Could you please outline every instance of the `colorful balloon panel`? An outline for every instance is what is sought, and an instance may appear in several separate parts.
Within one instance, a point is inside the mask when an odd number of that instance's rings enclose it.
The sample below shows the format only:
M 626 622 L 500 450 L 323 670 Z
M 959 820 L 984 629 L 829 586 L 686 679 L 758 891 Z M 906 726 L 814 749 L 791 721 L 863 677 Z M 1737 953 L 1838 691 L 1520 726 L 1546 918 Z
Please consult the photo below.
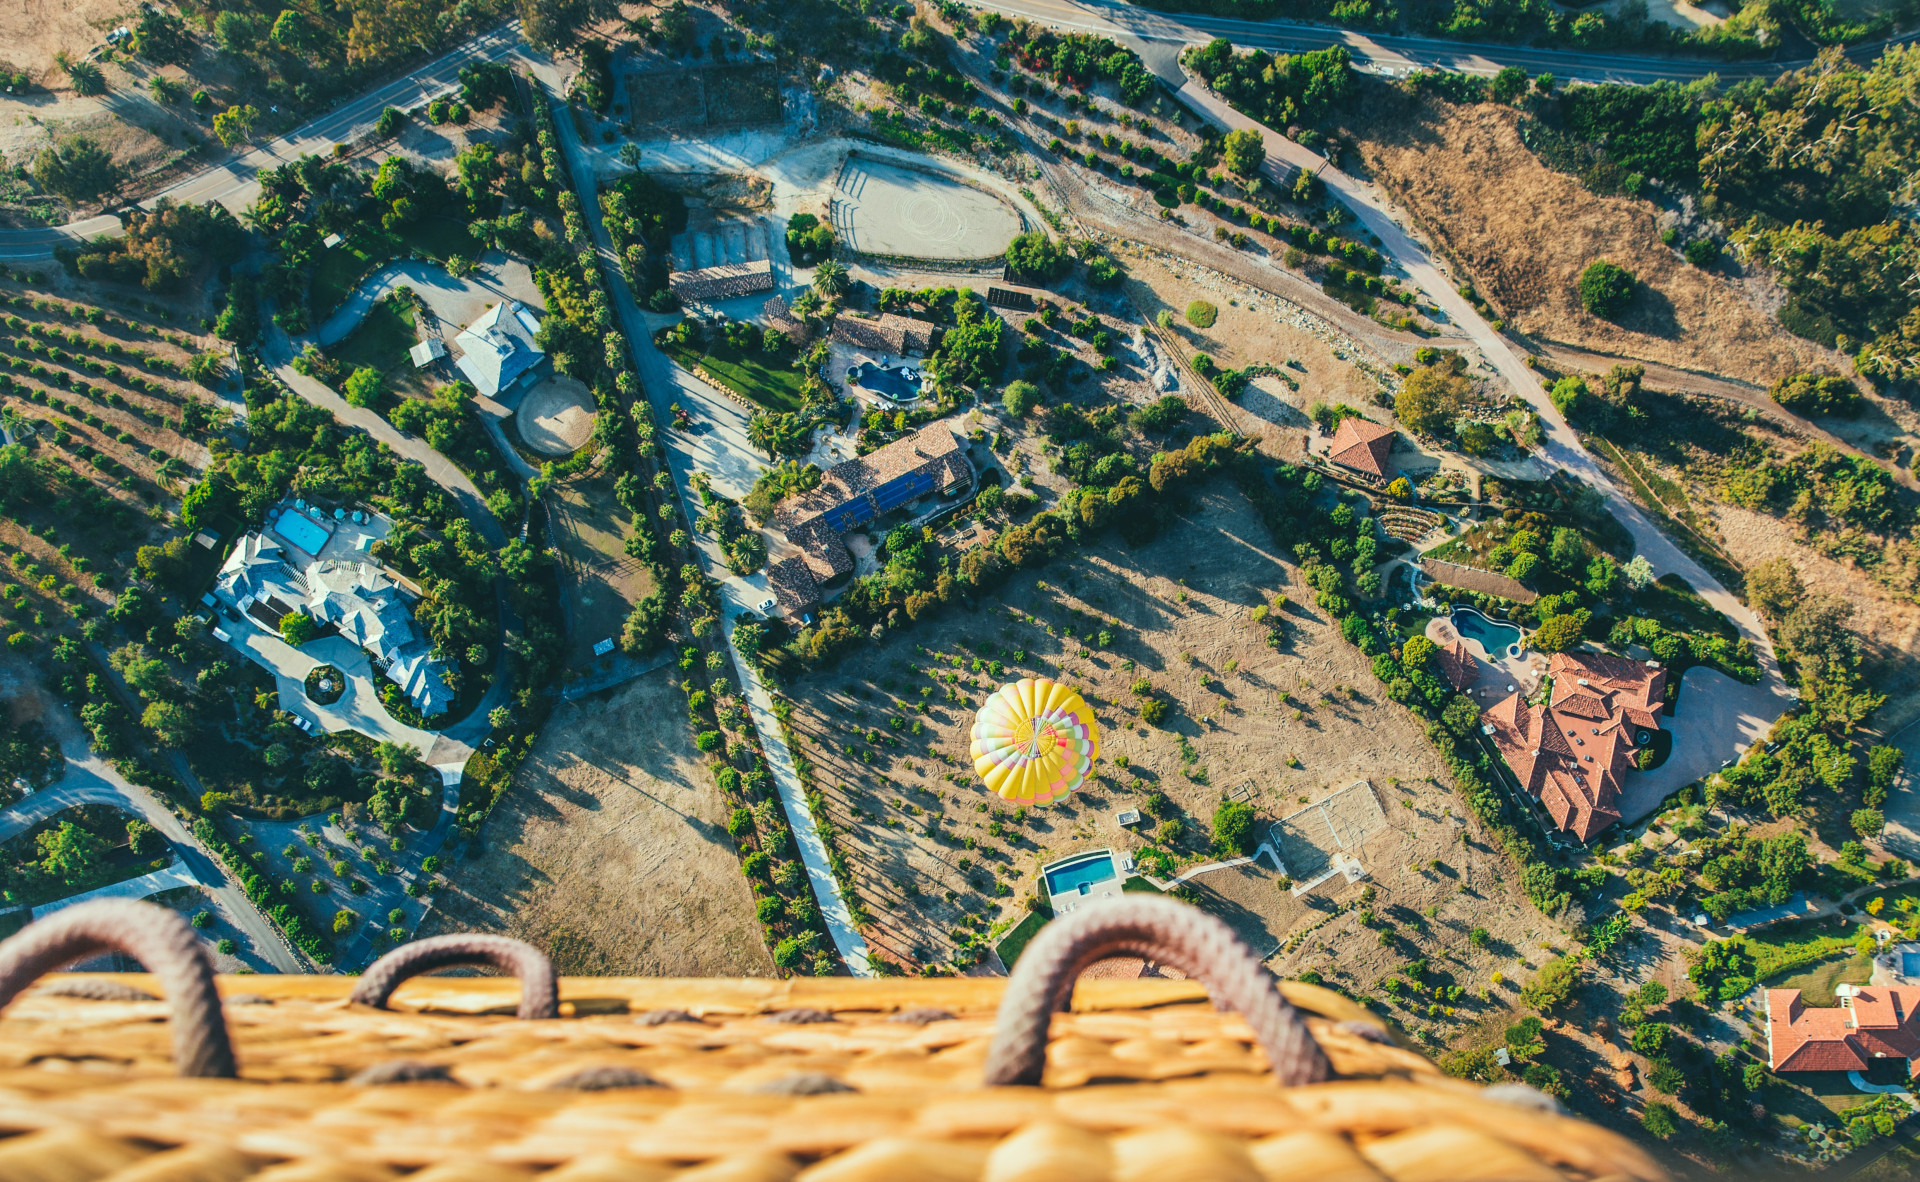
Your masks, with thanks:
M 978 776 L 999 796 L 1018 805 L 1044 805 L 1063 799 L 1085 782 L 1098 755 L 1099 727 L 1093 713 L 1077 690 L 1047 678 L 1025 678 L 997 689 L 981 706 L 971 731 L 971 753 Z

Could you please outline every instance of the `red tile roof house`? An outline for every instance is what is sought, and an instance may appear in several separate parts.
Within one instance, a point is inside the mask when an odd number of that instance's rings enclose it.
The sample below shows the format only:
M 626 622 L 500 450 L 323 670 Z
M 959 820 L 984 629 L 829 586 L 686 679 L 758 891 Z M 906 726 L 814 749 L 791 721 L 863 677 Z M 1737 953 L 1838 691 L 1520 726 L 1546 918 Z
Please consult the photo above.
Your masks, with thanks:
M 1386 481 L 1389 477 L 1389 458 L 1393 449 L 1395 433 L 1392 429 L 1362 418 L 1349 416 L 1341 421 L 1329 446 L 1329 458 L 1332 462 L 1350 470 L 1371 481 Z
M 1594 653 L 1555 653 L 1548 662 L 1553 691 L 1548 705 L 1527 705 L 1517 692 L 1491 707 L 1483 715 L 1484 727 L 1524 790 L 1542 803 L 1559 827 L 1585 842 L 1621 818 L 1616 803 L 1625 774 L 1634 768 L 1637 730 L 1659 730 L 1658 716 L 1664 707 L 1666 671 L 1640 662 Z
M 800 553 L 769 568 L 769 583 L 777 596 L 781 616 L 798 620 L 819 603 L 819 587 L 852 573 L 855 565 L 840 536 L 925 495 L 942 493 L 972 483 L 973 471 L 963 444 L 946 422 L 935 422 L 870 454 L 827 469 L 816 489 L 780 507 L 771 522 Z
M 1894 1059 L 1906 1061 L 1908 1078 L 1920 1078 L 1920 989 L 1883 986 L 1842 986 L 1835 989 L 1841 1003 L 1839 1007 L 1805 1007 L 1798 989 L 1779 989 L 1766 991 L 1769 1065 L 1773 1071 L 1866 1071 L 1875 1059 Z

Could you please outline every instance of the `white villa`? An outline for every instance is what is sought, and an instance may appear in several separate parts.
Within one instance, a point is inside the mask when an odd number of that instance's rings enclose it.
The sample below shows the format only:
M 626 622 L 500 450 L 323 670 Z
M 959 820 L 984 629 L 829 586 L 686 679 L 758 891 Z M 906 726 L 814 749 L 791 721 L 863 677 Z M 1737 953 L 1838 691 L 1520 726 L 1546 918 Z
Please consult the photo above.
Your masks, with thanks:
M 492 399 L 519 386 L 530 386 L 537 380 L 548 358 L 535 341 L 540 322 L 532 311 L 516 301 L 505 301 L 490 308 L 456 337 L 453 344 L 461 351 L 454 364 L 482 395 Z
M 285 548 L 267 535 L 252 532 L 242 537 L 220 571 L 217 587 L 239 610 L 264 628 L 278 630 L 282 617 L 293 611 L 303 611 L 319 623 L 327 624 L 368 653 L 423 715 L 436 716 L 449 709 L 455 697 L 443 678 L 448 663 L 434 657 L 403 590 L 378 568 L 369 562 L 332 559 L 314 561 L 299 573 L 287 563 Z

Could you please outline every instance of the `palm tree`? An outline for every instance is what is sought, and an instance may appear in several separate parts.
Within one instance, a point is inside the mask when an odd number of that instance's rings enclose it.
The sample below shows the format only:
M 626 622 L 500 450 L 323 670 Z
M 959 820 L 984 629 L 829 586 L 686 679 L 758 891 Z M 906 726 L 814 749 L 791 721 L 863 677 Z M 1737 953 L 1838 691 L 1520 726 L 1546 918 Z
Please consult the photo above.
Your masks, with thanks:
M 779 436 L 777 425 L 772 415 L 765 412 L 757 412 L 750 418 L 748 427 L 749 441 L 756 448 L 766 453 L 770 459 L 775 457 L 775 449 Z
M 849 281 L 847 266 L 837 261 L 829 259 L 820 263 L 815 269 L 812 281 L 812 289 L 827 298 L 837 297 L 846 291 Z

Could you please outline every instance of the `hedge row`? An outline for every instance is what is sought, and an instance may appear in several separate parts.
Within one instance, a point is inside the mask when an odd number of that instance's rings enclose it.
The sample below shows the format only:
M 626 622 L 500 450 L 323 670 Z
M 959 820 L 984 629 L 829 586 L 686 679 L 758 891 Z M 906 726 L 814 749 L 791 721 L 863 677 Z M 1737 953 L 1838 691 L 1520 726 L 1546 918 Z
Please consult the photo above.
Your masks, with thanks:
M 294 945 L 320 964 L 331 964 L 333 957 L 331 945 L 312 925 L 303 913 L 281 899 L 292 891 L 284 882 L 276 882 L 255 869 L 239 850 L 226 840 L 209 819 L 203 817 L 194 821 L 193 834 L 218 856 L 239 881 L 248 898 L 283 931 Z

